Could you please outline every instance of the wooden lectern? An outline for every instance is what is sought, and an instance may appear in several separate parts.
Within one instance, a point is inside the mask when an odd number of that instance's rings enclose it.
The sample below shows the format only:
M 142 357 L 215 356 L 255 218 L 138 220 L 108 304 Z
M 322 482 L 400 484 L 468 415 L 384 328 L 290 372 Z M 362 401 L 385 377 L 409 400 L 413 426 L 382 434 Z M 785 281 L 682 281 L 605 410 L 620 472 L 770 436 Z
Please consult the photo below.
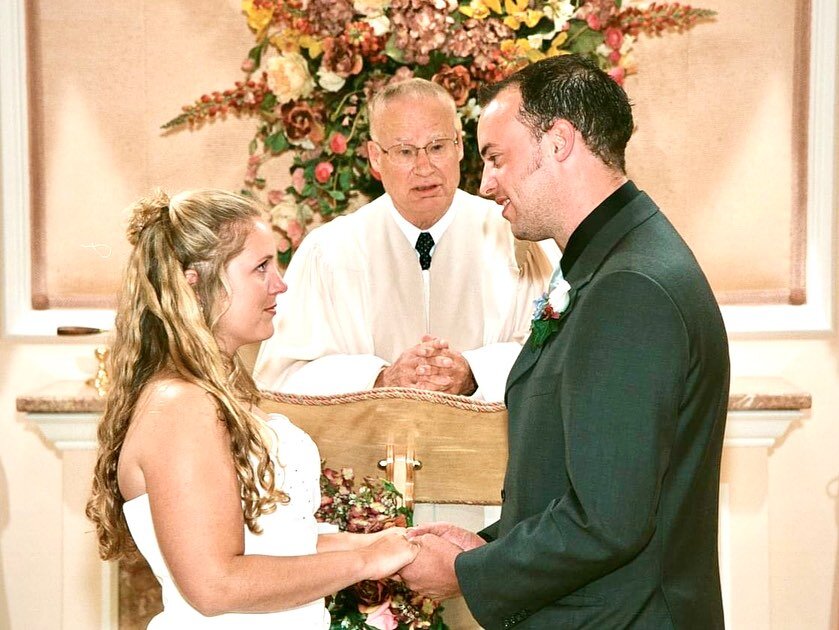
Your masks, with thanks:
M 404 388 L 383 388 L 364 392 L 331 396 L 305 396 L 264 392 L 260 407 L 267 412 L 280 412 L 312 436 L 326 465 L 331 468 L 352 467 L 358 479 L 366 476 L 385 477 L 392 481 L 403 495 L 409 507 L 415 503 L 499 505 L 507 454 L 507 412 L 503 404 L 476 402 L 464 397 Z M 463 599 L 445 601 L 444 618 L 453 630 L 465 630 L 479 627 L 469 613 Z

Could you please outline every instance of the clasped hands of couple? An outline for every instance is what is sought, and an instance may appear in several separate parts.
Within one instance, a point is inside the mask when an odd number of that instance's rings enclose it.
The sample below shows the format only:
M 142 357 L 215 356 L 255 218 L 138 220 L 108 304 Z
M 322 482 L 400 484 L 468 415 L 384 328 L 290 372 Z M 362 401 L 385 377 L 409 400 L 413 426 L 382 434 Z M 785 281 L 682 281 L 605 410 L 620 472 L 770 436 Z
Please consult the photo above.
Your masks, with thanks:
M 447 341 L 432 335 L 424 335 L 420 343 L 405 350 L 394 363 L 382 370 L 377 377 L 374 387 L 407 387 L 463 395 L 471 395 L 477 388 L 470 366 L 461 353 L 450 348 Z
M 425 524 L 398 531 L 411 543 L 415 554 L 410 562 L 401 567 L 391 578 L 403 581 L 410 589 L 434 600 L 443 600 L 460 595 L 460 589 L 454 569 L 455 559 L 460 553 L 487 544 L 484 540 L 476 534 L 449 523 L 439 522 Z M 389 529 L 381 533 L 385 536 Z

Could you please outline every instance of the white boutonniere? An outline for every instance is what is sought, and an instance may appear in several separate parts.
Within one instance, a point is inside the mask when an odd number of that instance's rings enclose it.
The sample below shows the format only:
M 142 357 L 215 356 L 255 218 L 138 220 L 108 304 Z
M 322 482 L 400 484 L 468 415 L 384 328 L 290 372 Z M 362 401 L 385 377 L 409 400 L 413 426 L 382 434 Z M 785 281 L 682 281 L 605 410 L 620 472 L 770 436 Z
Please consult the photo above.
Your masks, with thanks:
M 561 317 L 570 303 L 570 285 L 560 276 L 556 281 L 551 283 L 553 285 L 550 290 L 534 301 L 534 312 L 531 327 L 532 334 L 531 339 L 534 348 L 538 348 L 554 333 L 558 330 Z

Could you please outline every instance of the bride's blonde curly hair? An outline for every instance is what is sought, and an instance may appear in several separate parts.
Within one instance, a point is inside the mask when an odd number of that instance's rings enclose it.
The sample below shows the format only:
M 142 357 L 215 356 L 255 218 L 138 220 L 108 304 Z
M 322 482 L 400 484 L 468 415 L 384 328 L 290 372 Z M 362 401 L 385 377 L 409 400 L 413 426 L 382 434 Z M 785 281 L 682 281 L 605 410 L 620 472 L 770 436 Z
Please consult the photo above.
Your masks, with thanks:
M 229 357 L 222 352 L 214 336 L 214 328 L 228 306 L 230 293 L 224 266 L 241 251 L 255 220 L 263 217 L 263 209 L 252 199 L 224 191 L 202 190 L 179 193 L 170 199 L 161 190 L 133 205 L 126 234 L 133 247 L 124 277 L 117 314 L 109 370 L 111 384 L 98 430 L 99 447 L 92 488 L 85 514 L 95 523 L 102 560 L 114 559 L 136 551 L 122 511 L 124 500 L 118 487 L 117 470 L 121 450 L 140 392 L 153 376 L 165 369 L 204 389 L 217 405 L 219 419 L 226 427 L 230 440 L 230 449 L 238 479 L 245 523 L 251 531 L 259 533 L 258 516 L 275 511 L 277 502 L 288 502 L 288 497 L 275 487 L 275 471 L 262 435 L 262 422 L 250 410 L 260 399 L 255 383 L 236 355 Z M 197 284 L 190 286 L 184 273 L 190 268 L 199 272 Z

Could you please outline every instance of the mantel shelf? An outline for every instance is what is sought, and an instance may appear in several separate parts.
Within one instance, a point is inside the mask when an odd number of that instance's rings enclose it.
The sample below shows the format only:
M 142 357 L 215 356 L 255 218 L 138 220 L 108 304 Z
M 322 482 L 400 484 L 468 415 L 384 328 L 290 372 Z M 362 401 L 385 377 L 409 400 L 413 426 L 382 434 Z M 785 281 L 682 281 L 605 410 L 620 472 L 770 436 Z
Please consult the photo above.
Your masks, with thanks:
M 804 412 L 811 407 L 811 396 L 780 378 L 765 378 L 743 377 L 732 380 L 725 440 L 725 447 L 772 447 L 788 430 L 792 423 L 804 417 Z M 94 389 L 77 381 L 65 381 L 53 384 L 29 395 L 20 396 L 17 400 L 17 410 L 26 413 L 27 419 L 34 424 L 47 440 L 59 450 L 91 450 L 96 448 L 96 427 L 99 416 L 104 408 L 104 399 L 98 396 Z

